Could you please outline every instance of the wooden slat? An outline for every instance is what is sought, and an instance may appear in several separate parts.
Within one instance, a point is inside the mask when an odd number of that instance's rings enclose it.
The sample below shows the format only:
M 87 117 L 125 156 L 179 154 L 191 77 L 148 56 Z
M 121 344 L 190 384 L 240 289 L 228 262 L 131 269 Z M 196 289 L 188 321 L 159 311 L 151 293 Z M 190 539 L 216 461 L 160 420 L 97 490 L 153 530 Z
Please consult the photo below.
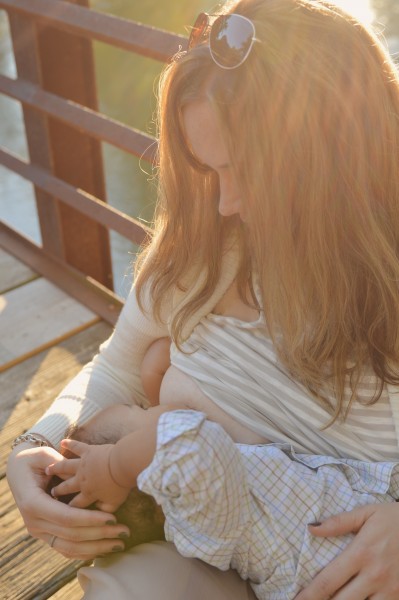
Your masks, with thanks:
M 82 214 L 129 239 L 139 245 L 151 234 L 152 230 L 138 220 L 125 214 L 117 209 L 104 203 L 100 200 L 82 189 L 78 189 L 56 177 L 46 170 L 20 159 L 12 153 L 7 151 L 0 145 L 0 164 L 31 182 L 39 189 L 62 201 L 65 205 L 77 210 Z
M 164 62 L 168 60 L 176 53 L 187 48 L 187 38 L 182 36 L 149 26 L 92 10 L 64 2 L 54 2 L 54 0 L 7 0 L 0 0 L 0 8 L 39 19 L 48 25 L 82 36 L 93 39 Z
M 123 300 L 113 292 L 83 273 L 66 263 L 43 251 L 41 247 L 34 243 L 20 232 L 0 221 L 0 246 L 49 280 L 62 289 L 68 294 L 83 304 L 109 323 L 116 324 L 119 313 L 123 306 Z
M 80 600 L 82 597 L 82 590 L 76 577 L 74 579 L 61 588 L 60 590 L 51 596 L 51 600 Z
M 38 110 L 76 128 L 80 131 L 87 133 L 95 138 L 109 143 L 136 156 L 151 162 L 155 162 L 157 147 L 157 142 L 155 138 L 145 133 L 126 125 L 96 111 L 50 93 L 31 83 L 22 79 L 12 79 L 0 74 L 0 93 L 7 95 L 12 98 L 18 100 L 25 105 Z
M 50 549 L 46 543 L 32 538 L 28 535 L 21 517 L 12 500 L 12 496 L 4 478 L 0 483 L 0 499 L 2 510 L 1 518 L 2 546 L 0 550 L 0 582 L 1 598 L 7 600 L 43 600 L 58 590 L 67 582 L 74 578 L 77 568 L 83 564 L 81 561 L 70 561 Z M 7 511 L 3 512 L 6 506 Z
M 76 569 L 82 564 L 78 561 L 70 561 L 48 548 L 47 544 L 33 539 L 28 535 L 5 479 L 5 464 L 12 439 L 30 427 L 44 411 L 62 388 L 96 352 L 100 343 L 109 336 L 112 330 L 110 326 L 102 322 L 82 332 L 10 369 L 0 376 L 0 466 L 0 598 L 7 600 L 43 600 L 50 597 L 59 600 L 77 600 L 81 598 L 82 593 L 75 578 Z
M 89 326 L 99 320 L 95 314 L 45 279 L 38 279 L 0 296 L 0 372 L 36 353 Z
M 66 384 L 97 351 L 100 343 L 109 337 L 113 328 L 102 322 L 66 340 L 54 348 L 48 349 L 1 374 L 0 379 L 0 478 L 4 476 L 6 460 L 9 453 L 12 440 L 33 425 L 44 412 L 52 401 Z
M 38 277 L 38 275 L 28 267 L 18 260 L 0 248 L 0 295 L 10 290 Z

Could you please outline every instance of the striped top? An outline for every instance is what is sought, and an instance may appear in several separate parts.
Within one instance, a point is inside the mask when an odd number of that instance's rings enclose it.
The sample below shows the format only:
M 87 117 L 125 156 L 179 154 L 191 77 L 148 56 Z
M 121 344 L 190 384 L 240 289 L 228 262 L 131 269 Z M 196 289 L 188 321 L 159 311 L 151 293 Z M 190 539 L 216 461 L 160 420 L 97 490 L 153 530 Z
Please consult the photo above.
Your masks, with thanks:
M 375 461 L 395 460 L 399 458 L 398 438 L 389 395 L 386 388 L 377 404 L 365 406 L 365 402 L 372 397 L 375 381 L 372 377 L 365 377 L 359 387 L 357 399 L 353 403 L 346 421 L 337 421 L 323 431 L 330 417 L 327 411 L 312 398 L 307 390 L 291 377 L 279 361 L 267 331 L 262 312 L 256 321 L 244 322 L 232 317 L 210 313 L 198 323 L 180 351 L 172 343 L 171 354 L 171 363 L 192 378 L 198 385 L 203 393 L 232 417 L 272 442 L 291 443 L 296 451 L 308 453 Z

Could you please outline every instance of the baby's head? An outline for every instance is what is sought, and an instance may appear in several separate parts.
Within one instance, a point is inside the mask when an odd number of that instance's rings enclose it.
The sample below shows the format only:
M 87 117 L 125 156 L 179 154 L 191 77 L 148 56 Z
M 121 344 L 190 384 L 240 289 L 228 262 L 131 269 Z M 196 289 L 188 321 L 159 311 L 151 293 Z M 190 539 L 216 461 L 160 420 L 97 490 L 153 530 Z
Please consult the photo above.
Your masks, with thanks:
M 130 492 L 128 497 L 115 513 L 117 522 L 128 526 L 131 533 L 130 537 L 125 541 L 125 549 L 144 543 L 156 540 L 164 540 L 164 517 L 161 507 L 157 505 L 153 497 L 146 494 L 135 487 Z M 86 443 L 98 445 L 115 443 L 122 437 L 134 431 L 143 409 L 136 406 L 118 404 L 103 410 L 80 427 L 73 425 L 66 432 L 65 437 Z M 61 453 L 68 458 L 75 457 L 69 451 L 62 449 Z M 72 499 L 73 495 L 58 498 L 62 501 L 67 503 Z M 48 487 L 50 490 L 56 483 L 53 478 Z

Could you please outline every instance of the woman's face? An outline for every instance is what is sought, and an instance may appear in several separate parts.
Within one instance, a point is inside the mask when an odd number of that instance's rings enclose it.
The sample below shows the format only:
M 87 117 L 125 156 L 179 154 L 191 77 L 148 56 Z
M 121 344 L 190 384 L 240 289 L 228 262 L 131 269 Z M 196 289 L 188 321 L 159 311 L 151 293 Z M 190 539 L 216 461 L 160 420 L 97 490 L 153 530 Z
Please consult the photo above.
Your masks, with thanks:
M 185 108 L 183 114 L 184 127 L 188 143 L 194 155 L 198 161 L 216 172 L 219 178 L 219 186 L 220 192 L 218 209 L 221 216 L 230 216 L 238 214 L 242 220 L 246 220 L 238 188 L 234 176 L 227 149 L 215 115 L 208 102 L 204 100 L 188 104 Z

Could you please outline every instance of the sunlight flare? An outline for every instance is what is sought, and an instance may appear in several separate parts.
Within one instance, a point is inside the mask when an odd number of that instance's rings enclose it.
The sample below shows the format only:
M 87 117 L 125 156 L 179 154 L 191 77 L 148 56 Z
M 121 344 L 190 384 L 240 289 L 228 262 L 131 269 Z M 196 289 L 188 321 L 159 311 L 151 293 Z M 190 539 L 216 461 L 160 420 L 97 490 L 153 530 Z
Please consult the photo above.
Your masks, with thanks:
M 341 7 L 349 13 L 352 14 L 362 22 L 368 24 L 372 24 L 374 17 L 374 13 L 371 7 L 369 0 L 333 0 L 337 5 Z

